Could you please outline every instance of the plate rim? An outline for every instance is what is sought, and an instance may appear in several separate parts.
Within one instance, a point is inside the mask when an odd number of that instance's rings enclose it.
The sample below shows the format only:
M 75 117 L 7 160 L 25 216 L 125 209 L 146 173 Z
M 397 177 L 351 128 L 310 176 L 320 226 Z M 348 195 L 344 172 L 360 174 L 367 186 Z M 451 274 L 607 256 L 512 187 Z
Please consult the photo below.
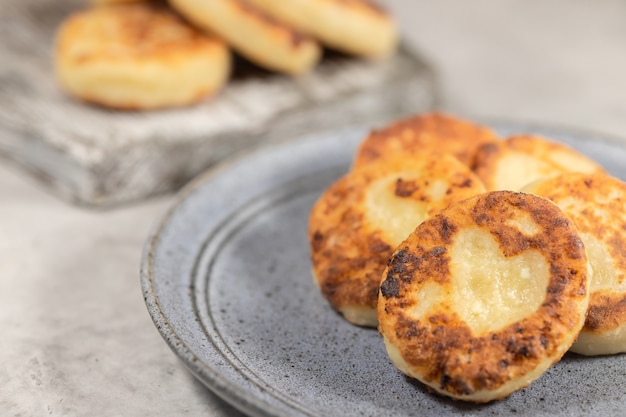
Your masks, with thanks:
M 153 271 L 155 251 L 162 237 L 162 232 L 182 205 L 193 195 L 215 178 L 242 163 L 255 157 L 265 158 L 281 149 L 289 149 L 325 137 L 346 133 L 367 132 L 376 127 L 359 124 L 344 127 L 340 129 L 324 130 L 309 134 L 303 134 L 291 139 L 265 144 L 238 152 L 209 168 L 191 180 L 175 194 L 174 198 L 153 224 L 143 246 L 139 271 L 142 294 L 150 317 L 160 335 L 173 352 L 193 375 L 212 392 L 240 411 L 248 415 L 262 417 L 285 417 L 294 416 L 293 412 L 288 413 L 238 385 L 235 381 L 223 376 L 218 370 L 198 358 L 177 332 L 162 309 L 154 289 L 154 275 Z M 520 132 L 537 133 L 553 140 L 549 135 L 567 136 L 584 141 L 599 141 L 611 146 L 626 147 L 626 139 L 592 130 L 555 124 L 550 124 L 499 118 L 464 119 L 496 130 L 504 128 Z M 303 410 L 292 410 L 297 413 Z
M 208 364 L 202 362 L 176 332 L 161 308 L 157 296 L 153 290 L 153 277 L 154 253 L 161 237 L 161 233 L 171 220 L 179 208 L 194 194 L 214 178 L 249 159 L 271 154 L 283 149 L 305 144 L 327 136 L 367 130 L 364 125 L 353 125 L 336 129 L 320 131 L 288 140 L 266 144 L 236 153 L 210 168 L 191 180 L 176 193 L 174 199 L 153 225 L 144 244 L 142 252 L 139 275 L 143 297 L 151 320 L 166 343 L 192 374 L 210 390 L 234 407 L 248 415 L 262 417 L 293 417 L 293 412 L 288 413 L 261 398 L 251 396 L 249 391 L 243 389 L 233 381 L 226 379 Z

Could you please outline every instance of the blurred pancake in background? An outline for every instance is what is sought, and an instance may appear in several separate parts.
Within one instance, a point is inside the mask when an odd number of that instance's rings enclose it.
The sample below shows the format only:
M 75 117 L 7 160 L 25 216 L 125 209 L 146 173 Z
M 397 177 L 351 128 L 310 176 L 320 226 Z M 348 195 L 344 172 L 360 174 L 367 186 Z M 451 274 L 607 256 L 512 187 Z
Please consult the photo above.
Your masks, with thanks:
M 150 109 L 186 105 L 199 101 L 216 92 L 224 85 L 230 73 L 231 61 L 229 49 L 221 39 L 202 32 L 191 26 L 165 6 L 143 2 L 101 6 L 77 12 L 67 18 L 59 27 L 56 39 L 55 66 L 57 77 L 62 87 L 72 95 L 89 102 L 117 109 Z
M 300 74 L 308 71 L 317 63 L 321 55 L 321 48 L 315 39 L 265 14 L 251 4 L 243 0 L 170 0 L 170 4 L 187 19 L 210 33 L 215 33 L 224 39 L 233 49 L 252 62 L 266 69 L 291 74 Z
M 277 19 L 283 21 L 304 32 L 312 35 L 325 45 L 331 48 L 350 54 L 366 57 L 374 58 L 387 56 L 393 52 L 397 45 L 397 29 L 393 18 L 381 8 L 368 1 L 359 0 L 247 0 L 251 3 Z

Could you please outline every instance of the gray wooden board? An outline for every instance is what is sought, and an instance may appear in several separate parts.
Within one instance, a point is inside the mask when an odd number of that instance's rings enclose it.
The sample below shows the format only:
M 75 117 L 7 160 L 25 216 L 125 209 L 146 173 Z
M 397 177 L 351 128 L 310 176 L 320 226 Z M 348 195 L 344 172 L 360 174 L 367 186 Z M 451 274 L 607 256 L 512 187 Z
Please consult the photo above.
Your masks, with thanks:
M 59 88 L 53 74 L 53 45 L 56 28 L 66 16 L 84 6 L 82 1 L 25 0 L 18 2 L 0 1 L 0 155 L 15 162 L 67 200 L 85 205 L 111 206 L 174 190 L 214 163 L 235 152 L 269 142 L 293 139 L 306 133 L 364 123 L 373 127 L 397 117 L 431 108 L 436 94 L 433 74 L 423 60 L 403 47 L 397 55 L 388 60 L 371 62 L 330 53 L 311 74 L 296 78 L 268 73 L 242 61 L 236 62 L 234 78 L 219 95 L 192 107 L 148 112 L 127 112 L 107 110 L 82 103 L 67 96 Z

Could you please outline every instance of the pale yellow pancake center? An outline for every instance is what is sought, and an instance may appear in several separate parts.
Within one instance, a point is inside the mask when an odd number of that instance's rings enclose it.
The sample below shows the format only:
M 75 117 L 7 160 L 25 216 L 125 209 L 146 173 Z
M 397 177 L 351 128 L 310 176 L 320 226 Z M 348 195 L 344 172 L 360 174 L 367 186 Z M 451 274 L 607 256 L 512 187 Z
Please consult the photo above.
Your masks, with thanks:
M 607 249 L 606 244 L 592 235 L 584 232 L 581 236 L 585 245 L 592 272 L 592 278 L 590 281 L 590 288 L 591 292 L 602 290 L 626 291 L 625 284 L 620 285 L 618 279 L 611 255 Z
M 510 190 L 517 191 L 529 183 L 539 178 L 556 174 L 560 172 L 549 164 L 533 156 L 518 153 L 514 153 L 503 157 L 498 161 L 496 169 L 497 174 L 494 177 L 494 188 L 500 190 Z
M 544 301 L 550 274 L 549 264 L 537 250 L 528 250 L 516 256 L 507 257 L 503 255 L 495 238 L 487 231 L 479 227 L 463 228 L 457 235 L 450 251 L 452 283 L 452 308 L 477 336 L 490 332 L 499 330 L 534 313 Z
M 377 229 L 384 231 L 388 241 L 392 246 L 396 246 L 403 242 L 414 229 L 428 217 L 429 203 L 420 202 L 408 197 L 400 197 L 394 194 L 396 180 L 400 178 L 410 182 L 416 175 L 412 174 L 413 178 L 408 175 L 395 174 L 375 181 L 370 186 L 366 197 L 367 217 L 371 223 L 377 225 Z M 435 182 L 429 192 L 440 196 L 440 186 Z

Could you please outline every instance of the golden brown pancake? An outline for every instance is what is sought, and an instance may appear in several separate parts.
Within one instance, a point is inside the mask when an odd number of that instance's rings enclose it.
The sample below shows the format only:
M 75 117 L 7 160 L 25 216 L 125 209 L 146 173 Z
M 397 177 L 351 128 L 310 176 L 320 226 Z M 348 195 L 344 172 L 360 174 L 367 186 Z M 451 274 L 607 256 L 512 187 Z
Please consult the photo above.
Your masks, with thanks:
M 603 171 L 602 167 L 586 156 L 563 144 L 549 140 L 540 136 L 523 134 L 510 137 L 503 141 L 482 145 L 477 151 L 473 169 L 483 181 L 488 190 L 506 190 L 519 191 L 526 185 L 537 180 L 569 172 L 595 173 Z
M 551 201 L 531 194 L 497 191 L 476 196 L 453 205 L 425 221 L 396 249 L 383 275 L 378 304 L 379 328 L 392 361 L 404 374 L 417 379 L 438 393 L 460 400 L 483 402 L 503 398 L 534 381 L 570 348 L 583 324 L 589 299 L 588 266 L 584 245 L 572 221 Z
M 476 149 L 482 144 L 498 142 L 498 138 L 490 129 L 440 113 L 431 113 L 418 115 L 395 122 L 379 130 L 375 130 L 360 144 L 353 167 L 358 168 L 375 160 L 395 154 L 400 154 L 410 156 L 417 153 L 426 152 L 449 153 L 453 155 L 466 165 L 470 166 L 473 160 Z
M 302 33 L 287 25 L 272 18 L 244 0 L 170 0 L 171 5 L 184 16 L 188 19 L 211 33 L 215 33 L 222 37 L 232 48 L 251 61 L 258 65 L 270 70 L 292 74 L 300 74 L 308 71 L 318 62 L 321 52 L 321 48 L 315 39 L 308 35 Z
M 525 190 L 545 197 L 556 203 L 575 223 L 585 244 L 592 271 L 590 283 L 590 301 L 585 324 L 571 350 L 577 353 L 588 355 L 610 354 L 626 352 L 626 184 L 618 179 L 602 174 L 590 175 L 574 173 L 565 174 L 529 185 Z
M 226 81 L 230 71 L 230 53 L 224 42 L 218 38 L 204 34 L 186 23 L 168 8 L 150 3 L 133 3 L 134 4 L 105 5 L 77 12 L 66 19 L 59 28 L 56 39 L 55 62 L 57 77 L 62 87 L 72 95 L 99 105 L 120 109 L 148 109 L 187 105 L 203 99 L 219 90 Z
M 376 306 L 381 275 L 388 259 L 396 246 L 425 219 L 452 203 L 484 191 L 484 187 L 470 169 L 451 156 L 425 153 L 416 155 L 416 159 L 409 159 L 399 155 L 382 160 L 375 161 L 359 170 L 350 172 L 330 187 L 319 199 L 312 209 L 309 221 L 309 235 L 314 276 L 324 296 L 336 310 L 352 323 L 365 326 L 376 326 Z
M 283 21 L 304 32 L 312 35 L 329 47 L 351 54 L 374 58 L 390 55 L 397 47 L 397 29 L 393 18 L 381 8 L 368 1 L 360 0 L 247 0 L 251 3 L 277 19 Z

